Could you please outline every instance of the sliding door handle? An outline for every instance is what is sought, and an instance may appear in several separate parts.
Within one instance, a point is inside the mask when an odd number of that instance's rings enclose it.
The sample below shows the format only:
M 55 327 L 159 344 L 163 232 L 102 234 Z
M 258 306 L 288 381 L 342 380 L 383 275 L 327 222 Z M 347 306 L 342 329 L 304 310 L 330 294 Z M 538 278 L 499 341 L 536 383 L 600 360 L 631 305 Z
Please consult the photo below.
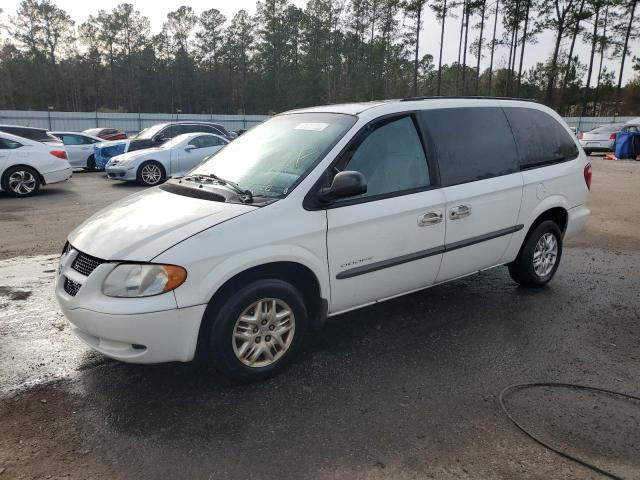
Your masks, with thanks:
M 442 222 L 443 214 L 439 211 L 428 212 L 423 214 L 418 217 L 418 226 L 422 227 L 425 226 L 437 224 Z
M 472 211 L 471 206 L 467 205 L 460 205 L 453 208 L 449 210 L 449 217 L 451 220 L 455 220 L 470 216 Z

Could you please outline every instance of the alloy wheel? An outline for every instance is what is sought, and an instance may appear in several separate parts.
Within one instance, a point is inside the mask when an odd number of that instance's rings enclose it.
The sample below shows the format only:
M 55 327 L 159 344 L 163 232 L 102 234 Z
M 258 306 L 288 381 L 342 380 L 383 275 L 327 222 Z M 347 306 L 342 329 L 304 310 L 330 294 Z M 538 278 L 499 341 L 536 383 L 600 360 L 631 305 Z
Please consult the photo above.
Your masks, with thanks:
M 535 273 L 540 277 L 546 277 L 553 269 L 556 263 L 558 251 L 558 241 L 553 233 L 548 232 L 541 236 L 536 245 L 533 255 L 533 265 Z
M 10 189 L 14 192 L 19 195 L 27 195 L 33 193 L 37 186 L 37 182 L 35 178 L 32 173 L 26 170 L 19 170 L 14 172 L 9 176 L 8 183 Z
M 152 164 L 148 164 L 144 165 L 141 171 L 141 176 L 144 182 L 149 185 L 154 185 L 159 182 L 162 177 L 162 173 L 158 165 Z
M 290 306 L 281 299 L 271 298 L 265 298 L 257 301 L 248 306 L 239 316 L 233 329 L 232 344 L 235 355 L 240 362 L 247 366 L 255 368 L 264 367 L 274 364 L 285 354 L 291 345 L 295 334 L 295 316 Z

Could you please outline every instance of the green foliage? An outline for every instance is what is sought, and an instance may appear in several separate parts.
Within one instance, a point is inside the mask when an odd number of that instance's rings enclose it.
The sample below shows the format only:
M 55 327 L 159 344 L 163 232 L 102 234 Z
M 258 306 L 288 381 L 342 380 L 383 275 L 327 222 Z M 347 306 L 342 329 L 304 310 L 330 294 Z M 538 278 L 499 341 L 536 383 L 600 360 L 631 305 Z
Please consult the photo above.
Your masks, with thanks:
M 110 10 L 100 10 L 77 27 L 68 14 L 49 0 L 23 0 L 14 16 L 0 28 L 0 109 L 46 109 L 49 104 L 60 110 L 134 111 L 200 113 L 268 113 L 312 105 L 399 97 L 442 94 L 519 95 L 550 103 L 563 112 L 580 110 L 581 104 L 602 112 L 615 108 L 619 115 L 638 106 L 615 104 L 616 72 L 609 66 L 599 67 L 603 59 L 617 64 L 626 44 L 631 45 L 638 35 L 629 0 L 500 0 L 497 14 L 494 0 L 311 0 L 301 9 L 288 0 L 258 0 L 255 17 L 240 9 L 230 20 L 214 7 L 197 14 L 190 6 L 180 6 L 168 14 L 161 31 L 152 35 L 149 20 L 130 3 L 123 3 Z M 460 61 L 439 66 L 441 45 L 417 41 L 427 17 L 462 32 Z M 542 32 L 550 32 L 558 42 L 547 60 L 518 75 L 520 57 Z M 596 47 L 592 59 L 578 57 L 569 47 L 573 39 Z M 495 18 L 504 35 L 492 41 Z M 584 87 L 586 71 L 593 71 L 591 90 Z M 640 62 L 626 50 L 634 69 L 640 71 Z M 620 100 L 635 102 L 637 94 L 622 94 Z M 601 9 L 597 23 L 593 12 L 597 7 Z M 511 61 L 506 65 L 505 50 L 510 52 Z M 637 81 L 629 87 L 638 90 Z M 479 68 L 490 62 L 490 68 Z

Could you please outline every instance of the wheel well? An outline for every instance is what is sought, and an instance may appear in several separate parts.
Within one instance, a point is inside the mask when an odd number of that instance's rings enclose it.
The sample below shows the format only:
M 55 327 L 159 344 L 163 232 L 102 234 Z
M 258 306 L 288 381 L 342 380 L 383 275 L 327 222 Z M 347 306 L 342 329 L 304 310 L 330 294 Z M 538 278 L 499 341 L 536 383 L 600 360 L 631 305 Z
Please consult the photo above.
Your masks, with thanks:
M 6 174 L 7 170 L 14 167 L 18 167 L 27 168 L 34 171 L 37 175 L 41 185 L 46 185 L 46 182 L 42 174 L 35 168 L 29 165 L 23 164 L 14 164 L 16 165 L 11 165 L 5 169 L 5 170 L 1 178 L 2 182 L 3 181 Z
M 279 279 L 289 283 L 299 290 L 304 299 L 312 326 L 320 327 L 326 316 L 327 302 L 321 298 L 319 282 L 314 273 L 306 266 L 293 262 L 273 262 L 250 268 L 237 274 L 225 282 L 215 293 L 208 304 L 199 333 L 198 344 L 198 350 L 201 350 L 202 340 L 207 331 L 205 323 L 209 319 L 214 318 L 215 313 L 230 296 L 245 285 L 251 282 L 262 279 Z
M 568 213 L 564 208 L 560 207 L 554 207 L 544 212 L 538 216 L 531 226 L 527 234 L 527 237 L 538 225 L 544 221 L 549 220 L 553 221 L 557 224 L 561 231 L 564 236 L 566 230 L 568 219 Z

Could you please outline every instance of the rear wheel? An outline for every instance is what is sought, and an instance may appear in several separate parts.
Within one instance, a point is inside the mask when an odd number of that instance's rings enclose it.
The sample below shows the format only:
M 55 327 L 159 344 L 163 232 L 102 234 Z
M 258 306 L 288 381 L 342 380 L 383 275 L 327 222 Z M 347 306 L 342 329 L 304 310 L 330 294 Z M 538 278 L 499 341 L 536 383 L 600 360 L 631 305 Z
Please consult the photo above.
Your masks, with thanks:
M 592 155 L 593 152 L 590 150 L 584 149 L 585 154 L 588 156 Z
M 302 296 L 298 290 L 287 282 L 276 279 L 262 279 L 249 284 L 240 290 L 227 300 L 218 308 L 211 305 L 204 317 L 207 330 L 204 337 L 209 358 L 215 368 L 223 374 L 234 379 L 244 381 L 258 381 L 274 376 L 286 367 L 301 346 L 308 322 L 307 311 Z
M 164 168 L 159 162 L 152 160 L 145 162 L 138 167 L 137 178 L 137 182 L 142 185 L 149 186 L 154 186 L 160 184 L 165 180 L 166 176 Z
M 40 185 L 39 174 L 32 168 L 25 166 L 15 166 L 7 169 L 2 178 L 2 188 L 10 195 L 16 197 L 26 197 L 35 194 L 39 189 Z
M 557 224 L 550 220 L 545 220 L 536 227 L 527 238 L 515 261 L 509 264 L 509 273 L 513 280 L 525 287 L 540 287 L 549 282 L 555 274 L 559 265 L 562 253 L 562 234 Z
M 96 168 L 95 158 L 93 154 L 89 156 L 86 163 L 86 167 L 83 169 L 89 171 L 94 171 Z

